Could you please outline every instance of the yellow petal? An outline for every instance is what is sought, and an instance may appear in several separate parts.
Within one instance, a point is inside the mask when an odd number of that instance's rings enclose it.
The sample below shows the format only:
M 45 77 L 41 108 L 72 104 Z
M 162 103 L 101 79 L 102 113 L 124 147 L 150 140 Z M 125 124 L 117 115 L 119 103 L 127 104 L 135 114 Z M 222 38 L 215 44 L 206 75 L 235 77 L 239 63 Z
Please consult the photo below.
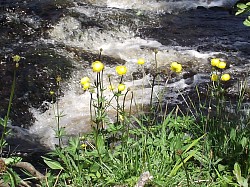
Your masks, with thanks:
M 117 66 L 116 69 L 117 74 L 120 75 L 125 75 L 127 71 L 127 67 L 125 66 Z
M 83 85 L 83 90 L 85 90 L 89 89 L 90 85 L 90 83 L 88 82 Z
M 145 61 L 143 58 L 139 58 L 137 62 L 137 64 L 142 65 L 146 62 Z
M 229 78 L 231 78 L 229 74 L 223 74 L 221 77 L 222 82 L 223 81 L 227 81 L 231 79 Z
M 178 73 L 180 73 L 182 70 L 182 65 L 176 62 L 172 62 L 170 66 L 170 69 L 175 72 Z
M 126 88 L 125 84 L 119 84 L 118 87 L 118 91 L 122 92 L 122 90 L 123 92 Z
M 214 81 L 218 81 L 218 75 L 216 74 L 212 74 L 211 76 L 211 80 Z
M 14 62 L 19 62 L 21 58 L 19 55 L 16 55 L 12 57 Z
M 109 91 L 110 89 L 111 91 L 115 89 L 114 85 L 109 85 L 108 89 L 109 87 Z
M 211 64 L 212 66 L 216 66 L 217 67 L 220 62 L 220 59 L 216 58 L 212 58 L 214 59 L 211 59 Z
M 94 72 L 101 72 L 104 68 L 104 64 L 100 61 L 96 61 L 92 63 L 92 68 Z
M 221 62 L 223 61 L 219 62 L 219 64 L 217 66 L 218 68 L 223 69 L 226 67 L 226 62 Z
M 83 77 L 80 82 L 81 84 L 82 85 L 83 85 L 89 82 L 90 81 L 89 77 Z

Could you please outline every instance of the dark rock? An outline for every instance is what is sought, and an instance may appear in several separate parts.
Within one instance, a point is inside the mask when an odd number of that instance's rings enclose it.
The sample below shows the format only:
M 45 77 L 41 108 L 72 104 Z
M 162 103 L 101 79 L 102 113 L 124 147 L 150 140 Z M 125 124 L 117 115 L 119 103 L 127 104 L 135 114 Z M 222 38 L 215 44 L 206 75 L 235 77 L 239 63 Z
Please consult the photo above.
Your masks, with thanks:
M 55 54 L 52 50 L 46 49 L 40 46 L 34 49 L 27 48 L 23 47 L 19 52 L 22 57 L 19 68 L 17 70 L 15 91 L 10 115 L 10 119 L 14 125 L 21 126 L 26 128 L 30 126 L 35 120 L 29 110 L 30 106 L 41 110 L 47 109 L 43 107 L 44 100 L 45 101 L 51 102 L 52 98 L 50 94 L 49 95 L 50 90 L 57 91 L 56 77 L 60 75 L 63 81 L 69 79 L 72 68 L 73 68 L 71 62 L 64 57 Z M 12 61 L 10 54 L 8 57 L 0 57 L 2 64 L 0 64 L 0 94 L 0 117 L 4 117 L 6 114 L 9 101 L 9 97 L 11 92 L 11 87 L 13 79 L 14 65 L 15 65 Z

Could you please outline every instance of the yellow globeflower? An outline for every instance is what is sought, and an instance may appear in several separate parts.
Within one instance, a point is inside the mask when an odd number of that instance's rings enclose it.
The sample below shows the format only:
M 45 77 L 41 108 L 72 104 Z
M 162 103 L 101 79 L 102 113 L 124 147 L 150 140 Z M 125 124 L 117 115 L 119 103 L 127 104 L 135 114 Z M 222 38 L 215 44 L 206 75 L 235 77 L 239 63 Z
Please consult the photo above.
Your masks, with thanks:
M 14 62 L 19 62 L 21 58 L 19 55 L 16 55 L 12 57 Z
M 212 74 L 211 77 L 211 81 L 218 81 L 218 75 L 216 74 Z
M 137 62 L 137 64 L 142 65 L 146 62 L 145 61 L 143 58 L 139 58 Z
M 176 62 L 172 62 L 170 66 L 171 68 L 170 69 L 175 72 L 178 73 L 180 73 L 182 70 L 182 65 Z
M 120 75 L 125 75 L 127 71 L 127 67 L 125 66 L 117 66 L 116 69 L 117 74 Z
M 113 91 L 115 89 L 114 85 L 110 84 L 112 85 L 109 85 L 108 89 L 109 87 L 109 90 Z
M 83 143 L 81 146 L 82 149 L 86 149 L 87 145 L 88 144 Z
M 83 90 L 88 90 L 90 86 L 90 84 L 91 83 L 87 82 L 83 85 Z
M 92 63 L 92 67 L 94 72 L 101 72 L 104 68 L 104 64 L 100 61 L 96 61 Z
M 226 62 L 220 61 L 222 62 L 218 62 L 220 63 L 217 65 L 218 68 L 223 69 L 226 67 Z
M 220 59 L 216 58 L 212 58 L 214 59 L 211 59 L 211 65 L 214 66 L 218 67 L 219 63 L 220 63 Z
M 227 81 L 230 80 L 230 75 L 228 74 L 223 74 L 221 77 L 222 82 L 223 81 Z
M 61 82 L 62 79 L 60 75 L 59 74 L 56 78 L 56 81 L 57 83 Z
M 119 84 L 118 87 L 118 91 L 122 92 L 122 90 L 123 92 L 126 88 L 125 84 Z
M 80 82 L 81 84 L 82 85 L 83 85 L 89 82 L 90 81 L 89 77 L 83 77 Z
M 54 91 L 50 91 L 50 95 L 54 95 L 56 93 Z
M 124 121 L 124 116 L 120 114 L 119 117 L 121 121 Z

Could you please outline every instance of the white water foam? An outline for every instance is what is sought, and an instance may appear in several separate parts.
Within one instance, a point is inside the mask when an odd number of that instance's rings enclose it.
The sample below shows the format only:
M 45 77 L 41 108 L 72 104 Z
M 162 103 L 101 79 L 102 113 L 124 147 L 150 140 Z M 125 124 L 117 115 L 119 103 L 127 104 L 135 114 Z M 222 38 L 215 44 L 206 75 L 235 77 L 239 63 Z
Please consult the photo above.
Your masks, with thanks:
M 207 59 L 212 54 L 203 54 L 191 49 L 178 48 L 178 50 L 162 45 L 157 41 L 144 40 L 140 38 L 134 38 L 132 39 L 128 39 L 121 42 L 108 43 L 98 46 L 103 48 L 103 54 L 111 56 L 115 56 L 125 60 L 128 68 L 128 72 L 124 79 L 127 87 L 133 91 L 137 106 L 145 105 L 149 104 L 150 98 L 150 83 L 151 78 L 147 75 L 144 79 L 132 80 L 132 74 L 135 72 L 140 71 L 140 69 L 136 62 L 139 57 L 145 58 L 146 62 L 145 67 L 150 69 L 154 64 L 154 54 L 153 49 L 158 49 L 157 57 L 158 65 L 162 69 L 169 69 L 169 64 L 173 61 L 177 61 L 183 64 L 190 61 L 197 65 L 195 66 L 207 63 Z M 91 130 L 90 113 L 89 103 L 90 99 L 90 93 L 82 91 L 79 82 L 82 76 L 89 76 L 93 82 L 95 76 L 90 68 L 87 69 L 79 68 L 74 74 L 71 80 L 67 82 L 67 86 L 63 86 L 64 96 L 60 98 L 59 105 L 60 110 L 66 115 L 60 119 L 60 126 L 65 128 L 66 134 L 76 134 L 87 132 Z M 50 103 L 50 109 L 41 114 L 36 109 L 31 109 L 36 119 L 35 124 L 30 129 L 30 133 L 40 136 L 41 143 L 53 149 L 54 145 L 58 143 L 54 131 L 57 127 L 55 118 L 54 109 Z M 115 85 L 118 85 L 119 78 L 115 72 L 115 67 L 106 65 L 105 69 L 104 80 L 107 84 L 107 75 L 111 75 Z M 166 85 L 162 84 L 154 89 L 156 90 L 154 97 L 159 97 L 159 93 Z M 174 85 L 169 85 L 169 87 L 178 85 L 178 88 L 184 88 L 188 86 L 183 81 L 180 81 Z M 109 112 L 109 117 L 111 121 L 115 118 L 115 112 L 111 110 Z M 133 109 L 134 113 L 138 113 L 140 110 L 136 111 L 135 103 L 133 101 Z M 109 98 L 113 95 L 108 90 L 105 95 Z M 128 96 L 126 101 L 128 110 L 128 105 L 132 96 Z
M 114 0 L 88 0 L 87 2 L 91 3 L 95 5 L 111 7 L 125 9 L 134 9 L 150 11 L 159 12 L 176 12 L 197 8 L 198 6 L 207 7 L 207 8 L 212 7 L 230 7 L 234 5 L 237 1 L 238 0 L 118 0 L 120 1 Z M 87 1 L 83 0 L 83 3 Z
M 157 58 L 158 67 L 162 69 L 169 69 L 169 64 L 173 61 L 181 62 L 184 66 L 191 62 L 194 67 L 208 63 L 208 58 L 214 54 L 203 54 L 193 49 L 188 48 L 165 46 L 158 42 L 153 40 L 136 37 L 134 33 L 127 27 L 123 25 L 123 29 L 105 30 L 100 31 L 99 28 L 94 27 L 87 29 L 81 28 L 81 22 L 74 18 L 69 16 L 61 18 L 60 22 L 49 32 L 51 39 L 46 42 L 59 43 L 76 48 L 83 49 L 97 54 L 101 47 L 104 55 L 122 59 L 126 61 L 125 65 L 128 67 L 128 72 L 124 79 L 126 86 L 131 88 L 134 93 L 134 98 L 138 106 L 149 104 L 151 90 L 149 84 L 150 77 L 148 75 L 143 79 L 133 80 L 132 74 L 141 70 L 136 63 L 138 58 L 146 59 L 145 68 L 151 69 L 155 66 L 154 55 L 154 50 L 158 49 Z M 71 80 L 66 83 L 66 86 L 62 86 L 64 95 L 59 101 L 59 109 L 66 115 L 60 119 L 60 126 L 65 128 L 67 134 L 77 134 L 86 132 L 91 130 L 90 113 L 89 105 L 90 97 L 90 93 L 82 91 L 79 82 L 82 76 L 90 76 L 93 82 L 95 78 L 90 67 L 86 69 L 82 67 L 76 61 L 74 65 L 79 66 L 73 74 Z M 37 122 L 30 128 L 29 132 L 39 136 L 42 144 L 46 145 L 52 148 L 57 144 L 57 139 L 55 138 L 56 122 L 54 111 L 52 104 L 47 104 L 51 107 L 46 112 L 41 113 L 35 109 L 31 109 Z M 108 65 L 105 68 L 105 82 L 107 82 L 107 75 L 110 73 L 115 84 L 119 81 L 119 77 L 116 75 L 114 66 Z M 154 96 L 167 85 L 163 84 L 155 88 L 156 92 Z M 183 81 L 178 81 L 178 87 L 183 88 L 187 86 Z M 115 117 L 114 112 L 110 111 L 110 121 Z M 94 11 L 85 13 L 90 17 L 95 15 Z M 66 51 L 62 51 L 68 57 L 72 56 Z M 111 98 L 111 93 L 107 91 L 107 98 Z M 136 106 L 134 108 L 135 113 L 138 113 Z M 126 98 L 129 104 L 130 97 Z

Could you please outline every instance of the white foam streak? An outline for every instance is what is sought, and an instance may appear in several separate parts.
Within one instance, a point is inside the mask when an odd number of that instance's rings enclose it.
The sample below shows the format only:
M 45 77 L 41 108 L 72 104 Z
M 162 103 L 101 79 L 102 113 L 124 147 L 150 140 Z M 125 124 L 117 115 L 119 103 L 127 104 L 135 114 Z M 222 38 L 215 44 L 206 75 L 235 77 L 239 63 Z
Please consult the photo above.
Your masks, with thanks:
M 194 9 L 200 6 L 209 8 L 210 7 L 230 7 L 234 5 L 237 1 L 238 0 L 118 0 L 120 1 L 114 0 L 90 0 L 92 1 L 87 1 L 96 5 L 124 9 L 135 9 L 147 11 L 162 12 L 169 12 L 169 13 L 182 11 L 185 10 Z
M 91 97 L 89 91 L 85 92 L 81 89 L 79 85 L 77 89 L 74 85 L 69 89 L 64 91 L 64 96 L 60 98 L 58 105 L 59 112 L 62 117 L 60 117 L 60 127 L 64 128 L 67 134 L 67 136 L 72 135 L 80 135 L 83 133 L 89 132 L 92 130 L 91 126 L 90 103 Z M 40 138 L 41 145 L 42 144 L 53 149 L 56 143 L 58 145 L 58 140 L 55 136 L 55 132 L 57 129 L 57 111 L 56 104 L 52 104 L 48 103 L 49 107 L 47 111 L 43 113 L 39 113 L 36 109 L 31 109 L 31 112 L 35 115 L 36 119 L 35 123 L 29 130 L 30 134 L 34 134 Z M 148 83 L 149 76 L 144 78 L 145 79 L 124 82 L 127 88 L 130 88 L 130 91 L 126 98 L 125 109 L 128 111 L 130 107 L 131 99 L 135 98 L 136 98 L 136 106 L 134 100 L 132 100 L 132 115 L 141 111 L 140 107 L 149 103 L 150 97 L 150 93 L 151 89 L 145 87 Z M 114 109 L 116 106 L 116 101 L 113 97 L 113 93 L 107 89 L 104 93 L 106 101 L 111 101 L 110 105 L 107 109 L 108 118 L 110 122 L 114 122 L 116 117 L 116 113 Z M 108 88 L 107 74 L 114 73 L 114 69 L 106 68 L 104 78 L 105 88 Z M 118 81 L 112 81 L 117 89 Z M 123 97 L 120 97 L 119 105 L 122 105 Z M 156 87 L 155 92 L 160 88 Z M 92 84 L 94 80 L 92 77 Z M 133 98 L 131 94 L 133 91 Z M 94 109 L 92 107 L 92 112 Z M 72 78 L 76 79 L 76 77 Z M 75 80 L 72 82 L 76 82 Z

